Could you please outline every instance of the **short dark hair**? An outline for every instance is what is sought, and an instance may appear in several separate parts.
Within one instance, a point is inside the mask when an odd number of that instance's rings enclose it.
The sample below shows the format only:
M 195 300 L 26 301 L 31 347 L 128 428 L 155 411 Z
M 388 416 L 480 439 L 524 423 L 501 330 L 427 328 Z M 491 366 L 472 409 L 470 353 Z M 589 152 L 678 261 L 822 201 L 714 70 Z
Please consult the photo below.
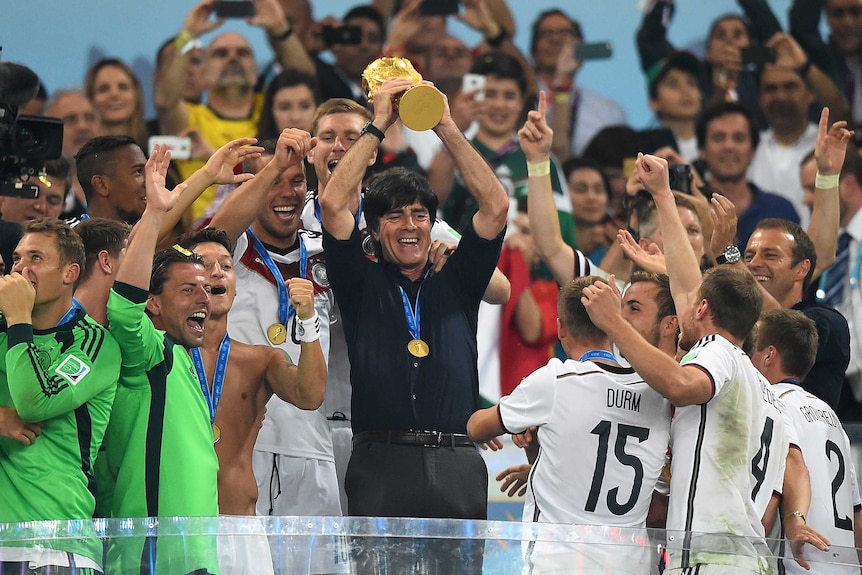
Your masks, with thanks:
M 782 371 L 800 380 L 806 376 L 815 362 L 819 343 L 819 337 L 816 325 L 814 321 L 799 311 L 788 309 L 776 309 L 763 312 L 759 320 L 756 331 L 756 350 L 761 351 L 771 344 L 776 348 L 780 356 Z
M 315 107 L 320 103 L 320 94 L 317 80 L 314 76 L 295 69 L 287 69 L 274 77 L 270 82 L 265 92 L 262 110 L 257 128 L 257 139 L 277 138 L 281 132 L 275 124 L 273 105 L 275 96 L 280 89 L 298 86 L 305 86 L 311 91 Z
M 110 170 L 109 166 L 114 160 L 114 155 L 117 150 L 131 145 L 138 146 L 137 142 L 130 136 L 122 135 L 97 136 L 84 144 L 75 156 L 77 175 L 78 180 L 84 192 L 86 199 L 90 201 L 95 192 L 92 186 L 92 177 L 96 175 L 102 175 Z
M 430 186 L 426 178 L 413 171 L 399 167 L 395 167 L 384 171 L 376 175 L 369 181 L 363 204 L 363 209 L 368 229 L 372 231 L 379 231 L 380 218 L 393 210 L 418 202 L 427 209 L 431 218 L 435 217 L 438 206 L 438 198 Z
M 849 174 L 853 174 L 860 185 L 862 185 L 862 158 L 859 154 L 859 148 L 851 142 L 848 142 L 844 160 L 839 177 L 843 178 Z
M 583 157 L 571 157 L 563 163 L 562 167 L 566 181 L 571 177 L 572 173 L 578 170 L 585 169 L 593 170 L 599 174 L 606 191 L 610 197 L 611 188 L 609 179 L 600 165 L 592 159 Z
M 170 274 L 171 267 L 175 264 L 193 264 L 203 266 L 204 264 L 201 256 L 180 246 L 176 246 L 162 250 L 155 254 L 153 261 L 149 289 L 150 295 L 158 295 L 162 293 L 165 284 Z
M 600 342 L 607 339 L 607 335 L 593 323 L 582 302 L 583 290 L 599 281 L 607 281 L 597 276 L 581 276 L 574 279 L 562 287 L 558 297 L 557 311 L 560 321 L 574 338 L 580 342 L 587 343 Z
M 748 336 L 762 310 L 763 297 L 760 286 L 749 271 L 731 266 L 717 266 L 705 271 L 698 293 L 698 299 L 705 299 L 709 304 L 713 325 L 725 330 L 738 339 L 743 340 Z
M 584 150 L 582 156 L 591 160 L 603 167 L 611 167 L 622 169 L 625 158 L 635 158 L 641 149 L 637 139 L 637 132 L 629 126 L 625 125 L 606 126 L 594 135 Z
M 357 5 L 348 10 L 348 11 L 341 20 L 346 23 L 348 20 L 361 18 L 373 21 L 377 25 L 381 35 L 381 40 L 385 40 L 386 33 L 387 31 L 383 16 L 377 8 L 370 4 L 365 4 L 361 5 Z
M 32 220 L 28 220 L 22 224 L 24 235 L 40 233 L 55 236 L 61 264 L 77 263 L 84 270 L 86 259 L 83 243 L 80 238 L 67 223 L 55 218 L 40 218 Z
M 671 292 L 669 277 L 665 274 L 637 270 L 632 273 L 630 280 L 631 285 L 638 283 L 650 283 L 655 285 L 660 289 L 656 295 L 656 302 L 658 309 L 658 318 L 662 319 L 666 317 L 677 315 L 675 306 Z
M 746 119 L 748 126 L 750 140 L 753 149 L 757 148 L 759 141 L 759 133 L 753 117 L 750 111 L 744 106 L 735 102 L 721 102 L 717 104 L 707 108 L 700 115 L 697 120 L 695 129 L 698 149 L 702 150 L 705 146 L 707 133 L 709 125 L 716 119 L 729 115 L 737 114 L 741 115 Z
M 523 66 L 519 60 L 503 52 L 490 52 L 477 57 L 471 68 L 470 73 L 486 76 L 490 76 L 501 79 L 514 81 L 517 85 L 521 93 L 522 98 L 527 97 L 527 77 Z
M 766 218 L 757 223 L 755 230 L 764 229 L 778 230 L 793 237 L 792 255 L 791 266 L 795 266 L 807 258 L 810 262 L 810 269 L 803 282 L 803 291 L 807 290 L 811 282 L 817 262 L 817 254 L 813 243 L 808 235 L 799 224 L 782 218 Z
M 740 22 L 744 25 L 747 34 L 750 40 L 752 36 L 751 28 L 749 23 L 742 15 L 735 13 L 726 13 L 719 16 L 713 20 L 708 31 L 707 38 L 707 45 L 711 40 L 717 27 L 721 23 L 730 20 L 736 20 Z
M 233 253 L 231 242 L 225 231 L 220 229 L 207 227 L 197 231 L 188 233 L 182 236 L 177 243 L 188 250 L 193 251 L 199 245 L 205 243 L 216 243 L 222 245 L 229 253 Z
M 107 251 L 113 258 L 118 258 L 125 246 L 131 230 L 131 226 L 124 222 L 107 218 L 95 218 L 87 218 L 72 229 L 81 239 L 85 250 L 86 264 L 81 274 L 80 281 L 84 281 L 91 276 L 95 261 L 101 251 Z
M 550 9 L 540 13 L 534 21 L 531 27 L 530 46 L 530 52 L 531 56 L 535 52 L 535 48 L 539 36 L 538 32 L 543 20 L 551 16 L 557 15 L 565 18 L 570 22 L 573 33 L 577 39 L 583 40 L 582 28 L 577 20 L 571 18 L 561 10 L 557 9 Z

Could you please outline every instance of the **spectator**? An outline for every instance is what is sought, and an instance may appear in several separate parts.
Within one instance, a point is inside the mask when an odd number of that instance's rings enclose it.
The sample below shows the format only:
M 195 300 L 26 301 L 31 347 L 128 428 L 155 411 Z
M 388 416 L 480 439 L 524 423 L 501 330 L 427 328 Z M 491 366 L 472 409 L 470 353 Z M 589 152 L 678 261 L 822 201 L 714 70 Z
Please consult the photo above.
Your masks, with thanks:
M 380 55 L 385 41 L 386 29 L 383 19 L 377 9 L 370 5 L 359 5 L 351 8 L 340 22 L 332 20 L 329 26 L 324 26 L 324 30 L 328 27 L 333 28 L 337 31 L 342 30 L 341 26 L 358 28 L 360 36 L 357 43 L 345 43 L 340 40 L 328 46 L 335 59 L 334 64 L 329 64 L 315 56 L 315 63 L 322 101 L 332 98 L 345 98 L 352 99 L 364 105 L 368 103 L 362 80 L 362 73 L 367 66 Z
M 673 52 L 650 70 L 655 73 L 648 80 L 649 107 L 655 114 L 659 125 L 671 131 L 676 144 L 675 148 L 686 162 L 693 162 L 697 157 L 697 142 L 695 134 L 695 124 L 697 116 L 701 110 L 702 96 L 698 82 L 700 63 L 695 56 L 687 52 Z
M 149 134 L 144 117 L 143 96 L 139 79 L 128 65 L 116 58 L 106 58 L 97 62 L 88 70 L 85 82 L 85 90 L 101 118 L 101 126 L 100 135 L 131 136 L 141 148 L 147 149 Z
M 617 229 L 609 220 L 609 183 L 601 169 L 595 164 L 587 160 L 572 158 L 563 164 L 562 168 L 566 178 L 568 194 L 572 205 L 572 214 L 575 224 L 577 246 L 591 261 L 598 265 L 607 252 L 609 246 L 615 241 Z
M 310 132 L 315 111 L 320 101 L 317 83 L 314 77 L 296 70 L 286 70 L 273 78 L 267 87 L 264 98 L 261 116 L 257 128 L 257 139 L 261 141 L 277 138 L 285 128 L 296 128 Z

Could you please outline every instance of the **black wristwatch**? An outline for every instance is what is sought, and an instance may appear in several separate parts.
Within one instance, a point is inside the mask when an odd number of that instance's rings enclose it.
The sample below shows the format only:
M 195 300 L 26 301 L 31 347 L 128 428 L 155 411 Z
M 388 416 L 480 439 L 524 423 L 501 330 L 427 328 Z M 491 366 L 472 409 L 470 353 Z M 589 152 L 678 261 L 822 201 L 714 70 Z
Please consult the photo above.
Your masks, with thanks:
M 725 248 L 724 251 L 715 258 L 717 264 L 733 264 L 739 262 L 741 258 L 741 254 L 739 248 L 734 245 L 730 245 Z

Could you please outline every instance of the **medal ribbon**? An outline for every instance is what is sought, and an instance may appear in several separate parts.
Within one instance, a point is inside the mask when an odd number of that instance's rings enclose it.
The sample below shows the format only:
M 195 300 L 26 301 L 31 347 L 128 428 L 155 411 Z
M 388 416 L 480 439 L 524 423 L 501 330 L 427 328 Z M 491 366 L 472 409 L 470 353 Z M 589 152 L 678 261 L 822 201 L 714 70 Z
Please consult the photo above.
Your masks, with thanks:
M 73 319 L 78 309 L 83 309 L 83 306 L 74 298 L 73 298 L 71 307 L 61 319 L 57 322 L 56 326 L 61 325 Z
M 603 359 L 615 362 L 617 362 L 615 355 L 611 352 L 604 350 L 590 350 L 583 354 L 578 360 L 580 362 L 588 361 L 594 359 Z
M 210 393 L 207 377 L 204 367 L 201 353 L 199 348 L 192 348 L 190 352 L 199 383 L 208 405 L 211 423 L 214 422 L 217 407 L 222 393 L 231 344 L 229 336 L 226 333 L 223 339 L 219 346 L 219 350 L 216 367 L 214 374 L 212 393 Z
M 408 329 L 414 339 L 421 340 L 420 333 L 420 316 L 421 310 L 419 297 L 421 293 L 421 285 L 417 293 L 416 302 L 416 306 L 414 310 L 404 289 L 399 284 L 398 287 L 402 298 Z M 423 280 L 429 276 L 430 268 L 423 277 Z
M 278 305 L 279 323 L 286 326 L 294 316 L 296 312 L 290 301 L 288 291 L 283 276 L 265 247 L 252 231 L 251 226 L 247 230 L 248 235 L 254 242 L 256 251 L 264 264 L 276 280 L 276 285 L 278 292 Z M 300 278 L 306 277 L 308 255 L 306 247 L 301 237 L 298 233 L 297 238 L 300 245 L 300 256 L 299 260 L 300 270 Z
M 314 214 L 317 221 L 322 224 L 322 219 L 320 203 L 319 202 L 319 198 L 315 197 L 314 200 Z M 362 209 L 363 196 L 360 195 L 359 209 L 358 210 L 354 217 L 357 227 L 359 226 Z

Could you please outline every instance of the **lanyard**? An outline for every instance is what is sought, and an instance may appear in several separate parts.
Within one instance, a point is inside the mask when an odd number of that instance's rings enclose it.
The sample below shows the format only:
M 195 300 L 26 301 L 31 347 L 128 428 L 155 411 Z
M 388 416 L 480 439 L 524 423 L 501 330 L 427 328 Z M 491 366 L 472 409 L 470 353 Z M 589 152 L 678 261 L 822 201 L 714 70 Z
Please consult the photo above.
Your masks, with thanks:
M 295 314 L 295 310 L 290 303 L 288 291 L 283 276 L 265 247 L 249 227 L 247 231 L 248 235 L 254 242 L 256 251 L 264 264 L 273 276 L 275 281 L 278 292 L 278 303 L 279 323 L 286 325 L 292 319 Z M 300 256 L 299 260 L 300 270 L 300 277 L 305 279 L 307 268 L 307 249 L 300 234 L 296 233 L 300 246 Z
M 610 361 L 617 363 L 617 359 L 613 353 L 605 350 L 590 350 L 583 354 L 577 361 L 582 362 L 587 361 L 595 359 L 602 359 Z
M 408 329 L 414 339 L 420 340 L 420 319 L 421 309 L 420 305 L 421 285 L 417 293 L 415 311 L 412 307 L 405 291 L 399 284 L 398 287 L 401 295 L 407 323 Z M 430 268 L 425 273 L 423 280 L 429 276 Z
M 315 218 L 322 226 L 322 220 L 321 209 L 318 196 L 313 199 L 314 203 L 314 212 Z M 357 213 L 353 215 L 358 228 L 360 222 L 360 218 L 362 211 L 363 195 L 360 195 L 359 207 Z
M 797 385 L 799 385 L 799 380 L 795 378 L 786 378 L 776 383 L 787 383 Z
M 209 410 L 211 423 L 214 422 L 217 407 L 222 393 L 231 344 L 229 336 L 226 333 L 223 339 L 219 346 L 219 350 L 216 367 L 214 374 L 212 393 L 210 393 L 207 377 L 204 367 L 201 353 L 199 348 L 194 348 L 190 351 L 196 373 L 204 396 L 207 402 Z

